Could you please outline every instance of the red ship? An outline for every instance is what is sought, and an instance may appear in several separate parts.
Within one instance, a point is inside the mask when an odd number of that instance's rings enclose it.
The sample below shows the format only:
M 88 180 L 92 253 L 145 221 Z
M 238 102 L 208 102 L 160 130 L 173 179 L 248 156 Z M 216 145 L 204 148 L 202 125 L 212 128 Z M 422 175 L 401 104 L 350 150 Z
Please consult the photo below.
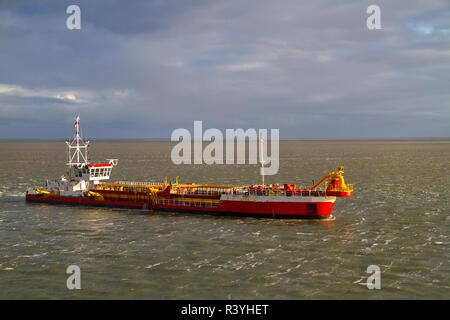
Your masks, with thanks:
M 177 176 L 175 184 L 167 184 L 167 177 L 164 182 L 159 183 L 139 182 L 101 182 L 109 179 L 112 168 L 118 164 L 118 159 L 108 159 L 107 163 L 91 164 L 88 160 L 88 148 L 89 142 L 82 139 L 79 132 L 79 116 L 75 123 L 76 132 L 73 140 L 66 142 L 68 147 L 68 160 L 69 172 L 56 181 L 48 182 L 44 188 L 29 188 L 26 193 L 26 200 L 30 202 L 39 202 L 43 203 L 132 208 L 159 211 L 194 213 L 228 216 L 246 216 L 270 218 L 321 219 L 329 219 L 337 197 L 351 197 L 353 193 L 353 185 L 345 183 L 343 175 L 344 167 L 340 165 L 337 172 L 330 172 L 311 187 L 303 188 L 298 188 L 292 183 L 282 185 L 266 184 L 246 186 L 240 186 L 197 184 L 192 183 L 180 184 Z M 324 184 L 324 190 L 318 189 Z

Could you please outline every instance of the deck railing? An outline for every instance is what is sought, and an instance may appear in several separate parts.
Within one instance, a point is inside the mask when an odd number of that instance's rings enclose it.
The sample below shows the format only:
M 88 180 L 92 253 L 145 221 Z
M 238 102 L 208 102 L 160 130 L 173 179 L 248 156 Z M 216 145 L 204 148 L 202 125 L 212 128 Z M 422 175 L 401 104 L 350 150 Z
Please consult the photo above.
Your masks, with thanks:
M 219 204 L 218 203 L 204 202 L 196 202 L 186 201 L 167 199 L 160 199 L 157 201 L 157 205 L 164 205 L 179 206 L 188 207 L 209 208 L 217 208 Z
M 127 181 L 118 181 L 118 182 L 113 184 L 111 183 L 108 184 L 114 185 L 114 184 L 132 186 L 141 186 L 141 187 L 157 185 L 164 185 L 164 183 L 160 182 L 145 182 Z
M 261 189 L 244 188 L 234 189 L 212 190 L 208 190 L 205 188 L 199 188 L 191 187 L 195 190 L 188 190 L 184 187 L 180 187 L 172 186 L 171 194 L 183 197 L 186 196 L 194 196 L 198 195 L 203 196 L 214 196 L 219 197 L 223 194 L 228 195 L 242 195 L 284 197 L 298 196 L 311 197 L 326 196 L 326 192 L 318 188 L 315 190 L 309 190 L 305 189 L 299 190 L 290 190 L 266 188 L 261 190 Z M 146 193 L 153 189 L 151 186 L 160 186 L 162 183 L 146 182 L 136 182 L 120 181 L 117 183 L 103 183 L 99 185 L 101 189 L 105 190 L 126 191 L 144 192 Z M 336 191 L 340 192 L 353 191 L 353 184 L 348 184 L 346 188 L 341 188 L 330 190 L 331 191 Z
M 174 195 L 183 196 L 201 195 L 212 196 L 219 196 L 223 194 L 228 195 L 242 195 L 246 196 L 250 195 L 263 196 L 276 196 L 280 197 L 280 196 L 284 197 L 297 196 L 309 196 L 307 197 L 315 196 L 325 196 L 325 191 L 319 190 L 279 190 L 275 191 L 267 189 L 263 190 L 247 190 L 244 189 L 235 191 L 231 190 L 228 192 L 203 191 L 183 191 L 180 193 L 173 192 Z

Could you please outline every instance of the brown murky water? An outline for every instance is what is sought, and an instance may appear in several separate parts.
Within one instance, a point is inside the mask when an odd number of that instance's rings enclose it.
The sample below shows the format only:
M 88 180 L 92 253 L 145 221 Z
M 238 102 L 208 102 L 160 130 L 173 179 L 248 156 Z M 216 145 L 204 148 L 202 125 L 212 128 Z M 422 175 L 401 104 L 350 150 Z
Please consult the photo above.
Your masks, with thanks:
M 65 170 L 65 144 L 61 142 L 0 141 L 0 285 L 0 299 L 90 298 L 97 299 L 368 299 L 396 298 L 445 299 L 450 298 L 450 248 L 449 243 L 450 221 L 450 139 L 435 140 L 337 140 L 283 141 L 280 145 L 280 171 L 276 176 L 265 177 L 267 183 L 295 182 L 301 185 L 308 185 L 339 165 L 344 165 L 346 181 L 355 185 L 354 198 L 337 199 L 333 212 L 336 219 L 328 222 L 219 217 L 140 211 L 26 204 L 23 195 L 27 187 L 42 185 L 45 180 L 59 177 Z M 112 180 L 162 181 L 166 175 L 173 181 L 178 174 L 180 181 L 233 184 L 252 184 L 260 181 L 258 167 L 253 165 L 173 165 L 170 160 L 171 144 L 164 142 L 140 141 L 93 141 L 92 159 L 119 158 L 119 166 L 113 170 Z M 369 265 L 378 265 L 381 270 L 381 290 L 368 290 L 365 284 L 369 275 L 365 272 Z M 81 267 L 81 290 L 68 290 L 66 269 L 70 264 Z

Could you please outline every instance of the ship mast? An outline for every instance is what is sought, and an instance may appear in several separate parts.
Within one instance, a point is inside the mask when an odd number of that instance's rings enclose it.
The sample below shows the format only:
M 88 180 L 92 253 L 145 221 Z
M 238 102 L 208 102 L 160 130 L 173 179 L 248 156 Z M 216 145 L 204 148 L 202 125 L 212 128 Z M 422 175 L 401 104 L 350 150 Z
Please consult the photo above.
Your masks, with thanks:
M 67 165 L 70 167 L 76 166 L 77 167 L 81 167 L 86 165 L 89 163 L 88 158 L 88 149 L 89 141 L 85 141 L 80 137 L 79 122 L 80 118 L 77 114 L 74 125 L 76 129 L 74 140 L 70 141 L 66 141 L 68 148 L 68 160 Z
M 262 186 L 266 185 L 265 184 L 264 177 L 264 166 L 265 162 L 264 157 L 264 148 L 263 150 L 264 144 L 264 139 L 262 134 L 261 133 L 260 140 L 260 160 L 261 166 L 262 182 Z

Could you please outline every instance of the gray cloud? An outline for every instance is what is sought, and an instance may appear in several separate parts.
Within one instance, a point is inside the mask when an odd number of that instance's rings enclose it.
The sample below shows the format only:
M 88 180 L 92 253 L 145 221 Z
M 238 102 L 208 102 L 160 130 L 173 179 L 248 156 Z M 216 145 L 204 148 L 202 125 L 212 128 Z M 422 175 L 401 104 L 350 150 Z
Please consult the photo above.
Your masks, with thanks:
M 450 18 L 449 1 L 378 1 L 382 14 L 382 30 L 371 31 L 366 28 L 366 9 L 370 1 L 147 1 L 104 1 L 35 1 L 0 2 L 0 137 L 59 137 L 70 134 L 72 117 L 78 112 L 91 136 L 102 138 L 156 137 L 169 138 L 172 130 L 179 127 L 192 128 L 194 120 L 204 120 L 204 127 L 231 128 L 280 128 L 281 137 L 327 137 L 446 136 L 450 135 L 450 72 Z M 65 28 L 66 7 L 72 3 L 80 4 L 82 17 L 82 30 L 70 31 Z

